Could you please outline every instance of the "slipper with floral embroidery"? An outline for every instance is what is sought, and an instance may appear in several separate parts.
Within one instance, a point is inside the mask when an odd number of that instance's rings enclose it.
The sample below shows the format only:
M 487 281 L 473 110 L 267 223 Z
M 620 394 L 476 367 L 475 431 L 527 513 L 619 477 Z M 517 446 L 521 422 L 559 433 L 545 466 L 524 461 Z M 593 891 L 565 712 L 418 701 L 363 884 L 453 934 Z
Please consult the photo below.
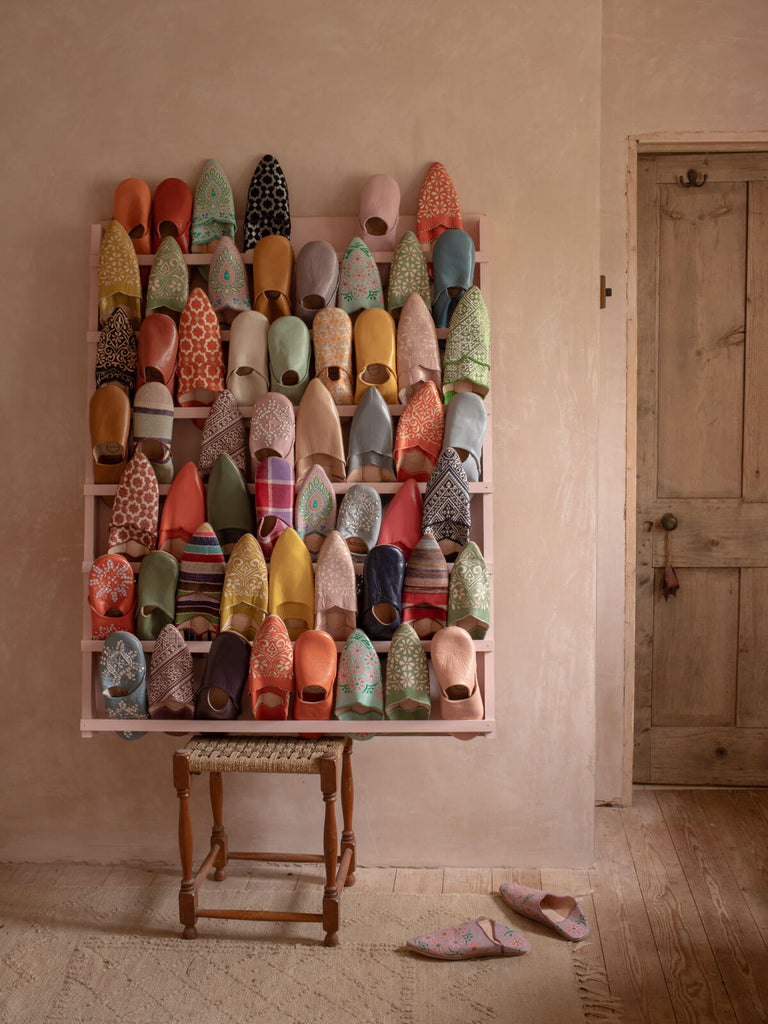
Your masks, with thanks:
M 268 570 L 261 548 L 253 535 L 247 532 L 236 543 L 227 561 L 220 608 L 220 626 L 222 631 L 233 630 L 240 633 L 251 642 L 267 615 L 268 601 Z
M 589 926 L 582 909 L 573 896 L 565 895 L 555 895 L 545 891 L 507 882 L 500 886 L 500 894 L 507 904 L 516 912 L 551 928 L 568 940 L 578 941 L 587 937 L 589 933 Z
M 118 307 L 110 314 L 99 335 L 96 352 L 95 379 L 97 389 L 107 383 L 113 383 L 123 387 L 132 399 L 137 381 L 137 342 L 136 335 L 124 308 Z
M 387 291 L 387 309 L 394 315 L 398 314 L 411 294 L 417 293 L 427 306 L 431 306 L 431 295 L 429 274 L 425 254 L 415 234 L 411 231 L 407 231 L 400 238 L 394 251 Z
M 189 270 L 185 262 L 182 249 L 174 237 L 164 238 L 155 255 L 150 272 L 146 297 L 146 314 L 162 312 L 172 316 L 176 321 L 184 308 L 189 295 Z
M 99 683 L 102 693 L 105 711 L 108 718 L 120 720 L 149 719 L 146 680 L 146 661 L 141 642 L 135 635 L 125 632 L 114 632 L 105 639 L 99 662 Z M 118 735 L 127 740 L 134 740 L 144 736 L 145 732 L 119 732 Z
M 215 160 L 211 159 L 206 162 L 198 182 L 194 195 L 191 231 L 191 251 L 195 253 L 214 252 L 220 238 L 227 236 L 234 239 L 237 225 L 235 217 L 233 196 L 229 182 L 221 166 Z M 207 276 L 208 266 L 203 269 L 203 276 Z
M 253 640 L 250 657 L 247 686 L 254 720 L 285 720 L 289 717 L 291 701 L 295 693 L 293 648 L 286 625 L 278 615 L 270 614 L 263 622 Z
M 243 228 L 244 246 L 246 250 L 253 248 L 263 237 L 270 235 L 279 235 L 290 239 L 291 227 L 289 194 L 285 175 L 277 158 L 270 154 L 266 154 L 255 168 L 251 180 L 247 197 Z
M 341 308 L 327 307 L 316 312 L 312 325 L 316 376 L 330 392 L 336 405 L 352 405 L 354 400 L 353 364 L 352 353 L 352 323 L 348 314 Z
M 134 616 L 136 605 L 136 586 L 132 565 L 121 555 L 114 554 L 97 557 L 93 563 L 89 574 L 88 589 L 88 601 L 91 613 L 92 631 L 92 639 L 101 640 L 116 631 L 132 632 L 134 627 Z
M 123 307 L 133 327 L 139 328 L 141 320 L 141 310 L 142 292 L 137 256 L 130 237 L 123 226 L 114 219 L 108 226 L 102 239 L 99 252 L 97 278 L 98 282 L 99 322 L 104 325 L 115 308 Z
M 268 391 L 254 403 L 248 438 L 252 479 L 255 479 L 259 463 L 273 456 L 284 459 L 293 466 L 294 461 L 295 431 L 295 410 L 293 404 L 287 396 Z
M 346 641 L 356 626 L 357 610 L 356 579 L 354 565 L 349 547 L 340 533 L 334 529 L 325 540 L 317 557 L 315 580 L 315 629 L 327 632 L 336 641 Z
M 458 196 L 454 185 L 444 165 L 437 160 L 431 164 L 425 176 L 417 203 L 417 220 L 416 235 L 420 242 L 433 241 L 446 230 L 453 228 L 461 229 L 463 225 Z
M 339 660 L 335 709 L 336 718 L 343 721 L 360 722 L 383 719 L 384 715 L 382 677 L 380 660 L 369 637 L 360 629 L 355 629 L 349 636 Z
M 377 265 L 370 250 L 359 237 L 355 237 L 349 243 L 341 259 L 338 290 L 338 305 L 349 314 L 369 308 L 384 308 L 382 283 Z
M 520 955 L 530 952 L 530 944 L 524 936 L 504 924 L 485 917 L 481 917 L 475 920 L 407 940 L 407 947 L 416 952 L 429 957 L 450 960 L 460 960 L 491 956 Z
M 240 312 L 250 310 L 251 306 L 248 291 L 245 266 L 243 259 L 232 238 L 226 236 L 220 239 L 215 250 L 209 273 L 209 296 L 214 310 L 217 314 L 221 323 L 230 324 Z
M 420 294 L 414 292 L 406 300 L 401 311 L 397 329 L 397 369 L 399 401 L 405 405 L 426 382 L 433 381 L 439 389 L 442 384 L 442 376 L 439 346 L 435 325 L 429 308 Z

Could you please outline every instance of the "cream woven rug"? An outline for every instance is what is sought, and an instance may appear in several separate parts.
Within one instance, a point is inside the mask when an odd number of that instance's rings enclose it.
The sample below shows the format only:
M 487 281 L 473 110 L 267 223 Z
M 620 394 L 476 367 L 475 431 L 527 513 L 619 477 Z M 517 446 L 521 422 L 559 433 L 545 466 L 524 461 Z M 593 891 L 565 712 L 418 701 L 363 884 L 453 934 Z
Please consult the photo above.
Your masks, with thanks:
M 5 1024 L 266 1024 L 492 1024 L 582 1024 L 621 1016 L 601 1013 L 590 976 L 572 945 L 542 927 L 508 911 L 499 897 L 484 895 L 388 895 L 345 892 L 341 901 L 341 945 L 324 948 L 320 925 L 200 920 L 197 940 L 181 940 L 175 887 L 156 885 L 145 888 L 11 885 L 0 886 L 0 1023 Z M 425 959 L 404 949 L 409 937 L 482 915 L 512 922 L 531 942 L 532 952 L 522 957 L 455 962 Z M 306 892 L 219 890 L 211 883 L 202 890 L 201 906 L 254 907 L 317 911 L 319 899 Z

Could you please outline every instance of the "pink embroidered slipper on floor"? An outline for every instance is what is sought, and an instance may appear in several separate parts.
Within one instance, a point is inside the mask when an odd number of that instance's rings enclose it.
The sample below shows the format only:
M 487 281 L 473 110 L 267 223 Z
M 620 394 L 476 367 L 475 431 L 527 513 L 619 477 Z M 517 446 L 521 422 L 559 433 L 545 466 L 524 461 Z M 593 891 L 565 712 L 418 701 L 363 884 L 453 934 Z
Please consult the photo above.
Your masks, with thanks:
M 528 953 L 531 947 L 526 938 L 503 923 L 484 917 L 442 930 L 416 937 L 407 941 L 407 947 L 425 956 L 449 960 L 459 960 L 493 956 L 514 956 Z
M 578 941 L 587 937 L 589 933 L 589 927 L 582 909 L 573 897 L 556 895 L 521 885 L 505 882 L 500 887 L 500 894 L 507 904 L 518 913 L 551 928 L 568 940 Z

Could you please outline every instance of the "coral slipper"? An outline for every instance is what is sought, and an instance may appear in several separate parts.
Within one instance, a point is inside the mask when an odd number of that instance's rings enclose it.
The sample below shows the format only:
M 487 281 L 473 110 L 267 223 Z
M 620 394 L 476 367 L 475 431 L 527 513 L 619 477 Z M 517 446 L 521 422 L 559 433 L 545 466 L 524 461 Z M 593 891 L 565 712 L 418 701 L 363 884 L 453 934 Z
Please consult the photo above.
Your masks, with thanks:
M 169 624 L 163 628 L 158 636 L 151 656 L 148 677 L 148 708 L 151 719 L 177 719 L 188 720 L 194 717 L 196 690 L 194 682 L 192 655 L 175 625 Z
M 450 626 L 437 632 L 431 642 L 430 656 L 440 692 L 441 717 L 445 720 L 467 720 L 474 721 L 483 719 L 483 703 L 478 684 L 476 655 L 473 641 L 467 632 L 459 627 Z
M 268 601 L 268 570 L 261 548 L 252 533 L 246 533 L 236 543 L 227 561 L 220 608 L 220 631 L 233 630 L 240 633 L 247 639 L 252 641 L 267 615 Z
M 119 384 L 105 384 L 92 394 L 89 405 L 89 424 L 92 452 L 92 463 L 94 482 L 98 484 L 115 484 L 119 482 L 126 466 L 131 417 L 131 404 L 127 393 Z
M 193 194 L 188 184 L 179 178 L 166 178 L 158 185 L 155 191 L 153 206 L 153 217 L 152 246 L 153 252 L 157 252 L 164 239 L 169 238 L 174 239 L 183 253 L 189 253 L 191 223 L 193 211 Z
M 518 913 L 551 928 L 568 940 L 578 941 L 587 937 L 589 933 L 589 926 L 581 907 L 572 896 L 555 895 L 544 891 L 506 882 L 500 886 L 500 894 L 507 904 Z
M 95 559 L 89 572 L 88 589 L 88 601 L 91 613 L 92 639 L 102 640 L 112 633 L 117 631 L 132 632 L 134 627 L 134 617 L 136 605 L 136 588 L 133 570 L 127 559 L 120 555 L 115 554 L 101 556 Z
M 180 562 L 187 544 L 206 516 L 206 498 L 205 489 L 195 463 L 188 461 L 176 475 L 164 500 L 158 536 L 158 549 L 169 552 Z
M 276 457 L 268 457 L 259 463 L 255 476 L 255 510 L 257 530 L 256 537 L 266 557 L 270 557 L 280 535 L 288 528 L 293 526 L 295 487 L 293 467 L 287 460 Z
M 116 384 L 124 388 L 132 400 L 137 381 L 137 341 L 135 333 L 126 312 L 122 307 L 118 307 L 110 315 L 100 332 L 96 350 L 95 381 L 97 389 L 108 383 Z
M 490 323 L 486 306 L 479 288 L 472 286 L 460 299 L 451 318 L 446 344 L 443 373 L 443 391 L 447 403 L 456 392 L 467 391 L 474 392 L 484 397 L 489 392 L 490 352 Z
M 378 640 L 389 640 L 402 622 L 402 593 L 406 564 L 403 552 L 395 545 L 377 545 L 367 555 L 363 570 L 363 600 L 360 621 L 361 626 L 369 637 Z
M 343 497 L 337 517 L 337 528 L 346 541 L 353 557 L 361 560 L 377 542 L 382 520 L 382 504 L 380 495 L 375 489 L 365 484 L 354 484 Z
M 383 294 L 380 273 L 370 250 L 359 237 L 355 237 L 349 243 L 343 255 L 340 266 L 338 293 L 338 306 L 349 314 L 362 310 L 373 308 L 384 309 Z
M 332 484 L 321 465 L 314 465 L 305 475 L 296 490 L 295 503 L 295 528 L 309 550 L 313 554 L 318 554 L 326 538 L 335 529 L 337 509 L 336 498 Z
M 177 321 L 179 315 L 184 309 L 189 296 L 189 272 L 181 249 L 175 238 L 169 237 L 163 240 L 155 255 L 150 272 L 147 286 L 146 305 L 146 314 L 161 312 L 169 314 Z
M 269 613 L 279 615 L 284 622 L 293 641 L 306 630 L 313 628 L 315 616 L 314 601 L 314 581 L 311 555 L 296 531 L 289 526 L 280 535 L 275 543 L 270 562 L 269 587 Z
M 398 481 L 403 481 L 411 477 L 419 481 L 427 481 L 440 453 L 444 430 L 444 408 L 441 396 L 434 382 L 430 380 L 419 389 L 410 399 L 399 419 L 394 446 L 394 464 Z
M 214 252 L 220 238 L 227 236 L 234 239 L 236 232 L 236 223 L 233 197 L 229 182 L 222 168 L 216 161 L 211 159 L 206 162 L 197 185 L 194 195 L 191 231 L 191 252 Z M 207 266 L 202 270 L 203 276 L 207 276 Z
M 446 625 L 449 583 L 448 567 L 445 558 L 432 534 L 425 534 L 420 540 L 408 560 L 403 583 L 402 602 L 402 614 L 403 622 L 412 624 L 419 637 L 426 639 L 432 636 Z
M 455 187 L 444 165 L 439 162 L 432 162 L 424 179 L 417 203 L 417 220 L 416 235 L 420 242 L 432 241 L 445 231 L 452 228 L 462 229 L 463 225 L 459 202 Z
M 271 613 L 263 622 L 253 640 L 249 664 L 248 689 L 254 720 L 285 720 L 289 717 L 291 699 L 295 692 L 294 675 L 294 653 L 288 631 L 282 619 Z
M 128 178 L 119 183 L 113 195 L 113 218 L 122 225 L 130 237 L 137 255 L 146 255 L 151 254 L 152 197 L 150 188 L 145 182 L 137 178 Z
M 219 240 L 214 253 L 209 272 L 208 291 L 212 306 L 222 324 L 230 324 L 239 313 L 251 309 L 245 266 L 243 259 L 232 238 L 225 236 Z
M 206 479 L 219 455 L 226 452 L 242 474 L 246 474 L 246 435 L 244 422 L 240 414 L 238 403 L 233 393 L 226 389 L 218 395 L 204 424 L 202 434 L 199 467 L 201 476 Z
M 436 328 L 446 328 L 461 296 L 472 286 L 474 273 L 475 259 L 474 243 L 466 232 L 456 229 L 449 229 L 441 234 L 434 243 L 432 255 L 433 263 L 435 297 L 432 308 Z
M 412 478 L 408 478 L 390 500 L 385 508 L 378 537 L 378 544 L 395 544 L 403 551 L 405 558 L 409 558 L 422 536 L 422 526 L 423 506 L 421 494 L 417 482 Z
M 170 484 L 173 478 L 174 470 L 171 445 L 174 420 L 173 399 L 167 387 L 161 382 L 154 381 L 142 385 L 136 392 L 133 407 L 133 431 L 134 451 L 142 452 L 149 459 L 159 484 Z
M 392 421 L 387 404 L 377 388 L 372 387 L 366 390 L 357 406 L 351 422 L 349 438 L 349 455 L 347 467 L 347 478 L 352 481 L 392 482 L 395 478 L 393 455 L 393 436 Z
M 359 213 L 362 240 L 370 249 L 394 250 L 397 232 L 401 194 L 398 184 L 394 178 L 385 174 L 375 174 L 366 181 L 361 191 Z
M 292 316 L 280 316 L 271 324 L 268 335 L 268 343 L 271 391 L 286 395 L 295 405 L 299 403 L 310 380 L 311 342 L 308 328 L 300 318 Z
M 309 382 L 299 404 L 296 415 L 295 467 L 297 479 L 302 479 L 313 466 L 321 467 L 331 483 L 346 480 L 346 467 L 341 423 L 337 407 L 330 393 L 320 380 L 313 378 Z
M 337 720 L 357 722 L 383 719 L 383 689 L 380 660 L 368 636 L 361 629 L 355 629 L 350 635 L 339 660 L 335 709 Z
M 482 449 L 487 427 L 487 411 L 483 399 L 477 394 L 470 392 L 460 392 L 453 395 L 449 402 L 445 411 L 445 430 L 442 445 L 442 450 L 449 448 L 456 450 L 468 480 L 479 481 L 481 470 Z
M 490 624 L 490 577 L 484 558 L 478 547 L 473 541 L 469 541 L 456 558 L 450 577 L 448 595 L 447 624 L 459 626 L 465 629 L 473 639 L 484 639 Z
M 431 293 L 429 273 L 425 254 L 415 234 L 408 230 L 403 234 L 395 247 L 388 284 L 387 309 L 394 315 L 398 314 L 410 296 L 415 293 L 419 295 L 426 306 L 431 308 Z
M 138 451 L 128 463 L 120 479 L 109 524 L 107 553 L 118 553 L 134 559 L 140 559 L 156 548 L 158 532 L 159 491 L 157 478 L 147 457 Z
M 350 550 L 341 534 L 334 529 L 323 542 L 317 558 L 315 577 L 315 629 L 327 632 L 335 641 L 346 641 L 356 626 L 357 614 L 356 578 Z
M 439 347 L 435 325 L 428 306 L 419 294 L 414 293 L 407 298 L 401 312 L 397 330 L 397 356 L 398 396 L 401 403 L 405 404 L 427 382 L 432 381 L 440 389 L 442 385 L 442 374 Z
M 386 661 L 385 696 L 385 707 L 386 717 L 391 720 L 427 720 L 431 709 L 428 664 L 425 652 L 418 635 L 409 623 L 403 622 L 393 635 Z
M 269 234 L 258 240 L 253 252 L 253 308 L 265 315 L 271 323 L 280 317 L 291 315 L 290 299 L 295 259 L 293 249 L 288 238 L 277 234 Z
M 273 155 L 267 154 L 261 160 L 254 170 L 248 191 L 243 228 L 245 250 L 253 248 L 264 236 L 277 235 L 290 238 L 291 228 L 289 194 L 286 179 L 280 164 Z
M 268 338 L 269 322 L 264 315 L 253 310 L 240 312 L 231 323 L 226 383 L 227 389 L 234 394 L 239 405 L 250 407 L 269 391 Z
M 336 405 L 352 405 L 354 400 L 353 366 L 352 359 L 352 323 L 348 314 L 342 309 L 328 307 L 317 312 L 313 322 L 313 342 L 316 376 L 329 391 Z
M 225 570 L 225 559 L 215 533 L 210 523 L 204 521 L 191 537 L 185 548 L 181 562 L 176 599 L 176 624 L 185 639 L 195 641 L 210 641 L 218 634 L 220 626 L 220 608 Z
M 454 449 L 449 448 L 441 453 L 427 481 L 422 520 L 422 532 L 434 535 L 446 557 L 455 556 L 468 541 L 471 527 L 471 511 L 468 481 L 459 457 Z
M 327 241 L 317 240 L 306 243 L 299 251 L 296 261 L 295 276 L 296 314 L 311 328 L 316 315 L 321 310 L 335 307 L 339 276 L 339 262 L 334 248 Z
M 178 384 L 177 388 L 178 404 L 182 406 L 210 406 L 224 387 L 224 365 L 220 330 L 216 315 L 205 292 L 196 287 L 190 294 L 181 316 L 179 328 L 179 346 L 177 368 Z
M 196 699 L 195 719 L 234 720 L 240 717 L 242 698 L 247 679 L 251 648 L 247 640 L 237 632 L 229 631 L 220 633 L 213 639 L 207 658 L 203 678 Z
M 210 474 L 207 491 L 207 517 L 216 534 L 224 555 L 228 555 L 243 535 L 250 532 L 252 528 L 251 503 L 244 476 L 232 458 L 226 453 L 220 453 L 216 459 Z
M 296 641 L 294 652 L 294 665 L 296 692 L 293 711 L 294 720 L 328 721 L 332 715 L 333 699 L 338 657 L 334 640 L 328 633 L 317 629 L 303 632 Z
M 450 960 L 460 960 L 491 956 L 520 955 L 530 952 L 530 945 L 525 937 L 504 924 L 485 917 L 481 917 L 476 920 L 407 940 L 407 947 L 420 954 L 434 958 Z
M 175 376 L 178 351 L 178 332 L 176 324 L 172 318 L 165 314 L 156 313 L 148 315 L 143 321 L 139 333 L 136 360 L 136 386 L 140 387 L 149 382 L 158 382 L 164 384 L 172 397 L 175 389 Z
M 149 718 L 146 683 L 146 660 L 140 641 L 132 634 L 125 632 L 114 632 L 105 639 L 99 662 L 99 684 L 102 692 L 105 711 L 108 718 L 117 720 Z M 117 732 L 125 740 L 135 740 L 144 736 L 145 732 Z
M 146 555 L 142 562 L 137 584 L 136 635 L 142 640 L 155 641 L 164 627 L 175 622 L 175 604 L 179 570 L 179 564 L 170 553 L 162 551 L 152 551 Z
M 97 275 L 99 303 L 99 321 L 103 326 L 116 308 L 123 307 L 132 325 L 136 330 L 140 326 L 142 293 L 137 256 L 130 237 L 123 226 L 117 220 L 112 220 L 105 231 L 99 250 Z
M 387 404 L 393 405 L 398 403 L 398 386 L 396 368 L 396 326 L 393 318 L 386 310 L 375 308 L 364 310 L 357 318 L 353 330 L 357 378 L 354 402 L 359 403 L 366 390 L 372 387 L 378 389 Z

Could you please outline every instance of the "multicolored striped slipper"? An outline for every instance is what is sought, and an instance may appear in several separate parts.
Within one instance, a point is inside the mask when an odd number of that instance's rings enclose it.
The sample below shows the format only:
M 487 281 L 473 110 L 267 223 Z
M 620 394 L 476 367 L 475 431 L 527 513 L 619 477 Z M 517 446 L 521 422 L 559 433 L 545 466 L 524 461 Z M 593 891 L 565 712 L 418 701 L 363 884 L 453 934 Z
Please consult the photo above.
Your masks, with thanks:
M 161 631 L 156 641 L 150 660 L 148 679 L 148 707 L 150 719 L 193 719 L 195 710 L 196 690 L 194 682 L 192 655 L 177 627 L 169 623 Z
M 346 481 L 346 468 L 342 427 L 337 407 L 330 393 L 319 379 L 313 378 L 309 382 L 299 404 L 296 414 L 296 431 L 295 454 L 296 477 L 299 481 L 314 466 L 321 467 L 331 483 Z
M 326 538 L 334 529 L 336 524 L 337 504 L 332 484 L 322 466 L 314 465 L 304 476 L 296 490 L 295 505 L 295 528 L 311 553 L 318 554 Z
M 442 385 L 442 374 L 439 347 L 435 325 L 429 308 L 420 295 L 415 293 L 407 298 L 401 312 L 397 328 L 397 356 L 398 396 L 401 403 L 405 405 L 425 382 L 433 381 L 439 389 Z
M 449 575 L 446 560 L 433 535 L 425 534 L 420 540 L 408 560 L 404 578 L 402 598 L 402 614 L 403 622 L 412 624 L 419 637 L 426 639 L 432 636 L 446 625 L 449 584 Z
M 315 628 L 327 632 L 334 640 L 345 641 L 356 627 L 357 613 L 356 578 L 352 556 L 345 540 L 338 531 L 334 530 L 326 538 L 318 554 L 315 575 Z
M 431 307 L 431 293 L 429 273 L 424 250 L 413 232 L 407 231 L 400 238 L 394 250 L 388 285 L 387 308 L 394 316 L 402 309 L 410 295 L 416 293 L 421 297 L 427 307 Z
M 465 629 L 473 639 L 484 639 L 490 625 L 490 599 L 491 595 L 490 578 L 486 563 L 478 546 L 473 541 L 469 541 L 457 556 L 450 577 L 448 596 L 447 624 L 459 626 Z
M 180 562 L 187 544 L 206 516 L 206 497 L 204 485 L 197 468 L 194 462 L 188 461 L 176 475 L 164 500 L 157 543 L 158 549 L 169 552 Z
M 289 193 L 284 173 L 276 157 L 268 153 L 260 161 L 253 172 L 247 197 L 243 228 L 245 250 L 253 248 L 264 236 L 277 235 L 290 238 L 291 227 Z
M 462 229 L 463 225 L 457 192 L 453 183 L 444 165 L 439 162 L 433 162 L 426 173 L 418 199 L 416 235 L 420 242 L 432 241 L 445 231 L 452 228 Z
M 223 453 L 228 454 L 242 475 L 246 473 L 246 436 L 245 425 L 241 416 L 236 396 L 226 388 L 218 394 L 203 427 L 199 463 L 200 473 L 203 479 L 207 478 L 218 456 Z
M 479 288 L 473 285 L 460 299 L 451 318 L 446 344 L 443 373 L 443 390 L 446 403 L 459 391 L 472 391 L 484 397 L 489 391 L 490 357 L 490 323 L 486 306 Z
M 196 700 L 195 718 L 213 720 L 235 720 L 240 717 L 243 694 L 247 680 L 251 650 L 249 642 L 237 632 L 227 631 L 218 634 L 213 640 L 207 658 L 204 674 Z
M 174 421 L 174 406 L 172 396 L 165 384 L 157 381 L 152 381 L 141 386 L 136 393 L 133 405 L 133 431 L 134 451 L 141 452 L 149 459 L 159 484 L 170 484 L 174 475 L 174 469 L 171 446 Z
M 430 380 L 416 391 L 409 400 L 398 422 L 394 446 L 394 464 L 398 481 L 413 478 L 418 481 L 426 481 L 435 465 L 442 446 L 444 430 L 444 405 L 435 383 Z
M 352 351 L 352 323 L 348 314 L 342 309 L 328 307 L 317 312 L 314 318 L 312 331 L 316 376 L 329 391 L 336 405 L 352 405 L 354 400 L 354 389 Z
M 149 459 L 141 452 L 136 452 L 125 468 L 117 488 L 109 528 L 107 553 L 125 554 L 128 558 L 140 559 L 156 548 L 158 532 L 159 498 L 158 481 Z
M 285 720 L 289 717 L 291 700 L 295 693 L 294 672 L 294 654 L 289 633 L 283 621 L 278 615 L 269 614 L 255 635 L 251 650 L 248 678 L 248 691 L 254 720 Z
M 191 252 L 213 252 L 221 237 L 228 236 L 234 240 L 237 226 L 235 217 L 233 196 L 229 182 L 222 168 L 216 161 L 211 159 L 205 163 L 194 194 L 193 211 L 191 230 Z M 203 276 L 207 277 L 208 266 L 202 265 L 201 269 Z
M 434 243 L 432 255 L 433 264 L 435 297 L 432 308 L 433 318 L 437 328 L 444 328 L 448 326 L 452 315 L 461 297 L 473 282 L 475 259 L 474 243 L 467 233 L 458 229 L 449 229 L 441 234 Z
M 169 237 L 163 240 L 156 253 L 151 268 L 147 287 L 146 314 L 160 312 L 169 313 L 178 319 L 178 315 L 184 308 L 189 296 L 189 269 L 184 260 L 183 252 L 175 238 Z
M 246 533 L 236 543 L 227 561 L 220 608 L 220 631 L 233 630 L 240 633 L 247 639 L 252 641 L 267 615 L 268 603 L 268 570 L 261 548 L 252 533 Z
M 111 220 L 102 239 L 99 252 L 97 269 L 99 320 L 101 326 L 105 324 L 115 309 L 122 307 L 134 329 L 138 329 L 141 322 L 141 311 L 142 293 L 137 255 L 130 237 L 123 226 L 117 220 Z
M 431 710 L 428 663 L 424 649 L 416 632 L 409 623 L 403 622 L 393 635 L 386 661 L 385 688 L 385 707 L 386 717 L 391 720 L 427 720 Z
M 437 540 L 445 557 L 457 554 L 469 539 L 471 520 L 469 485 L 458 454 L 454 449 L 449 448 L 441 453 L 428 479 L 424 499 L 422 521 L 422 533 L 431 533 Z
M 293 466 L 286 460 L 276 457 L 269 457 L 259 463 L 255 476 L 255 511 L 257 528 L 256 537 L 266 557 L 270 557 L 277 541 L 285 529 L 293 526 L 295 487 Z
M 105 639 L 99 662 L 99 683 L 102 693 L 105 711 L 108 718 L 118 720 L 149 719 L 146 683 L 146 661 L 140 640 L 130 633 L 119 631 L 111 634 Z M 145 732 L 117 732 L 120 737 L 127 740 L 135 740 L 144 736 Z
M 134 617 L 136 605 L 136 588 L 133 569 L 127 559 L 120 555 L 115 554 L 101 556 L 95 559 L 89 572 L 88 589 L 88 601 L 91 613 L 92 639 L 102 640 L 112 633 L 117 631 L 132 632 L 134 628 Z
M 226 384 L 240 406 L 252 406 L 269 391 L 268 336 L 269 322 L 263 314 L 251 309 L 238 314 L 231 323 Z
M 95 381 L 97 389 L 107 383 L 118 384 L 124 388 L 132 400 L 137 381 L 137 342 L 136 335 L 124 307 L 118 307 L 109 316 L 100 332 L 96 350 Z
M 384 309 L 382 284 L 378 268 L 370 250 L 360 237 L 354 237 L 348 244 L 341 260 L 338 290 L 338 306 L 348 314 L 371 308 Z
M 176 625 L 182 632 L 183 637 L 188 640 L 203 641 L 211 640 L 218 634 L 220 626 L 220 607 L 225 571 L 225 559 L 215 533 L 210 523 L 204 521 L 195 532 L 186 546 L 181 562 L 176 599 Z
M 247 282 L 245 265 L 243 259 L 232 238 L 225 236 L 218 241 L 210 267 L 208 291 L 212 306 L 222 323 L 230 324 L 240 312 L 250 310 L 251 306 Z
M 216 459 L 210 474 L 207 491 L 207 511 L 208 519 L 216 534 L 224 554 L 228 555 L 243 535 L 250 532 L 252 528 L 252 507 L 244 476 L 228 453 L 221 453 Z
M 312 568 L 312 558 L 307 548 L 294 529 L 287 527 L 280 535 L 275 543 L 270 562 L 269 585 L 269 613 L 279 616 L 284 622 L 292 640 L 296 640 L 305 630 L 313 628 L 315 616 L 314 579 Z
M 249 430 L 249 446 L 252 477 L 255 478 L 259 463 L 268 457 L 280 457 L 294 465 L 295 425 L 295 410 L 292 402 L 284 395 L 268 392 L 255 402 Z

